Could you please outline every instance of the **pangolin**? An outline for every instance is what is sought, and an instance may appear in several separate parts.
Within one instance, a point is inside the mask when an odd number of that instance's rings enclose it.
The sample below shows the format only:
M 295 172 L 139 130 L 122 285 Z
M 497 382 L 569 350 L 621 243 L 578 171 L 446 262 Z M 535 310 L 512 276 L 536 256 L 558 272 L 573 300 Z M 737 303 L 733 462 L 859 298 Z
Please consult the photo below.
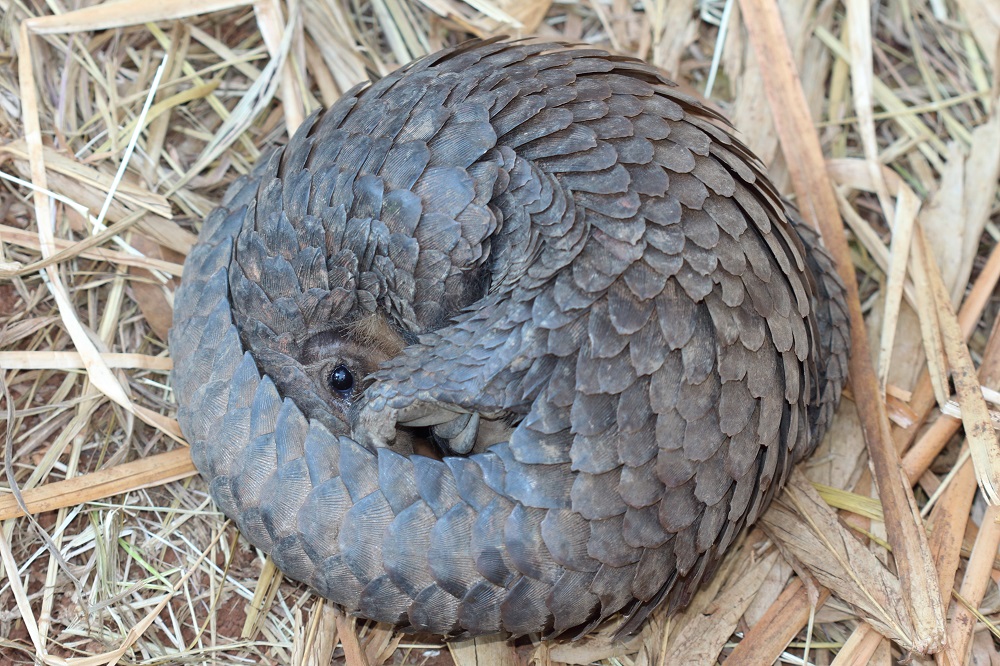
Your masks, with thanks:
M 618 613 L 621 631 L 634 630 L 657 605 L 684 606 L 743 528 L 758 519 L 796 462 L 812 452 L 832 417 L 846 376 L 847 328 L 842 284 L 817 237 L 779 197 L 756 157 L 732 135 L 727 121 L 642 61 L 579 45 L 496 38 L 448 48 L 348 92 L 329 109 L 311 115 L 288 142 L 234 184 L 206 221 L 185 265 L 170 338 L 179 422 L 215 501 L 251 544 L 269 553 L 281 571 L 359 616 L 444 636 L 493 633 L 579 636 Z

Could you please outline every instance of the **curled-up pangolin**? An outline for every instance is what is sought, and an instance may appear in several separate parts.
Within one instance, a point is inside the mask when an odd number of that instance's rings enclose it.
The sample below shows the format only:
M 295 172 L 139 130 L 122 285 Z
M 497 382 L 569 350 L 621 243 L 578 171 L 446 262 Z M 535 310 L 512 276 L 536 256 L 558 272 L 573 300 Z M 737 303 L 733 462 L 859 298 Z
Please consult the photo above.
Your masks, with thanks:
M 170 339 L 180 423 L 215 500 L 252 544 L 270 553 L 280 570 L 358 615 L 435 634 L 530 633 L 578 635 L 620 611 L 630 631 L 660 602 L 684 606 L 741 530 L 761 514 L 795 463 L 814 450 L 836 406 L 846 372 L 847 330 L 842 287 L 814 232 L 794 222 L 756 159 L 715 113 L 677 90 L 651 65 L 596 49 L 498 39 L 446 49 L 347 94 L 328 110 L 312 115 L 288 143 L 232 186 L 221 206 L 209 215 L 185 267 Z

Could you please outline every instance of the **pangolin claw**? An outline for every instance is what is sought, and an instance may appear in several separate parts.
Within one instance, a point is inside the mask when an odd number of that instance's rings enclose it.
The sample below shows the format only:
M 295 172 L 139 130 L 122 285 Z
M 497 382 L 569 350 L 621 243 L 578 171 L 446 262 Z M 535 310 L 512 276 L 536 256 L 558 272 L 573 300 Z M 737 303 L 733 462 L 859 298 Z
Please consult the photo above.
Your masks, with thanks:
M 447 455 L 466 455 L 472 452 L 476 444 L 479 430 L 480 416 L 477 412 L 470 414 L 461 414 L 444 423 L 436 425 L 431 428 L 435 441 Z

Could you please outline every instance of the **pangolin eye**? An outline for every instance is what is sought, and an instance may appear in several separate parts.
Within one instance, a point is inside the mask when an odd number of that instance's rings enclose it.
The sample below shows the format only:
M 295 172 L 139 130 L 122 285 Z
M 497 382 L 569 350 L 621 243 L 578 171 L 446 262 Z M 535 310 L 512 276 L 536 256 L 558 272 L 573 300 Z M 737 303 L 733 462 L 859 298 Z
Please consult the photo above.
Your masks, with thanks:
M 329 377 L 329 385 L 332 391 L 344 397 L 348 397 L 353 391 L 355 384 L 354 374 L 344 365 L 340 363 L 331 373 Z

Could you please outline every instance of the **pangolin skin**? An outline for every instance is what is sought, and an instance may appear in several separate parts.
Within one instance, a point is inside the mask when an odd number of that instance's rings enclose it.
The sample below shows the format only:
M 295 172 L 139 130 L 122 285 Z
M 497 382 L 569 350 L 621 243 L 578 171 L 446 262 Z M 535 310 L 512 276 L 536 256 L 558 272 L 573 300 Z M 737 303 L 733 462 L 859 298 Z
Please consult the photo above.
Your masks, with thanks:
M 445 636 L 486 633 L 580 635 L 619 612 L 631 631 L 660 603 L 683 607 L 745 526 L 757 520 L 796 463 L 814 450 L 835 410 L 846 374 L 847 328 L 842 286 L 815 233 L 794 221 L 757 160 L 717 114 L 675 88 L 654 66 L 597 49 L 532 41 L 473 42 L 425 57 L 372 84 L 350 90 L 332 107 L 309 117 L 286 145 L 234 184 L 206 221 L 185 266 L 170 338 L 179 421 L 215 501 L 253 545 L 270 553 L 280 570 L 359 616 Z

